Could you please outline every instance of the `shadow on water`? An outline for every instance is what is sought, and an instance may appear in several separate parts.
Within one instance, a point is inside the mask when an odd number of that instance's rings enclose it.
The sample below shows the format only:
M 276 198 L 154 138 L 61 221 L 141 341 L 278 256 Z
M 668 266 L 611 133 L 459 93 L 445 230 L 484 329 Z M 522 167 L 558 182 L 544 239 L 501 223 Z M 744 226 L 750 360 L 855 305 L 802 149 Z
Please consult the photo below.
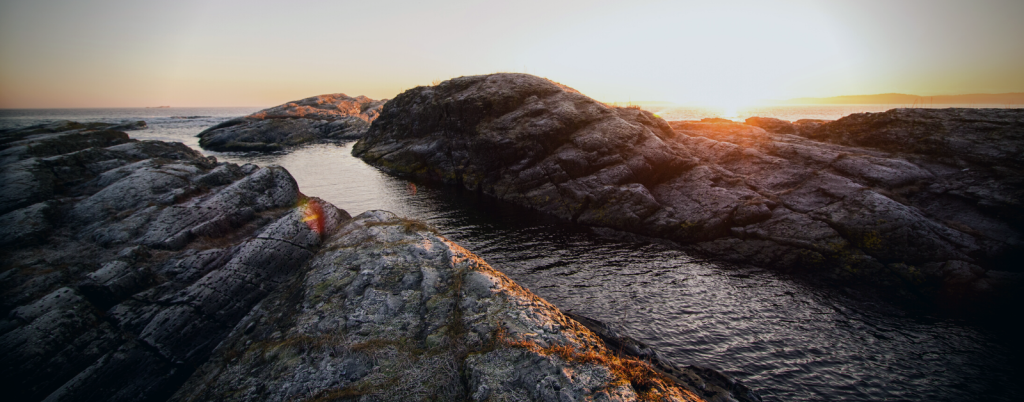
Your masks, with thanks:
M 693 364 L 713 367 L 741 379 L 770 400 L 1014 400 L 1024 388 L 1015 380 L 1020 373 L 1013 363 L 1019 353 L 1012 340 L 993 331 L 957 320 L 923 315 L 870 299 L 846 294 L 842 289 L 824 286 L 764 269 L 730 266 L 701 260 L 671 245 L 625 239 L 614 232 L 563 222 L 537 212 L 449 186 L 413 183 L 384 174 L 350 155 L 351 144 L 310 146 L 279 155 L 247 157 L 223 156 L 228 161 L 283 165 L 296 176 L 303 193 L 320 196 L 354 214 L 371 209 L 387 209 L 403 216 L 423 220 L 558 307 L 613 324 L 631 336 L 655 347 L 666 359 L 680 365 Z

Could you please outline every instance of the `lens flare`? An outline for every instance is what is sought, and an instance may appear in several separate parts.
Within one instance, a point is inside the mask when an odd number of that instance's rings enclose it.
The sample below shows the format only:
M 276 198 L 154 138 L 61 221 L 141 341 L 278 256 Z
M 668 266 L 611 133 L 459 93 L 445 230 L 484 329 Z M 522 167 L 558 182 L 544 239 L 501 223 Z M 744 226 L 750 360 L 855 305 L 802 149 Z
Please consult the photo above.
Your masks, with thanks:
M 307 198 L 299 201 L 299 206 L 302 211 L 303 217 L 301 221 L 307 225 L 308 227 L 319 235 L 324 234 L 324 212 L 322 207 L 319 202 L 314 199 Z

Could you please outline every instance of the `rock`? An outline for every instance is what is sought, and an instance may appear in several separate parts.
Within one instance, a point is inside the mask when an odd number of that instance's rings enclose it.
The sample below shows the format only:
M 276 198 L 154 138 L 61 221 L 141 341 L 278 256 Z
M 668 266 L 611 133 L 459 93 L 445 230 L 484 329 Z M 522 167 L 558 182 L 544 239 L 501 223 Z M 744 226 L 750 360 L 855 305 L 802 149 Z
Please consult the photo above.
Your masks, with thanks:
M 793 123 L 797 130 L 797 134 L 803 135 L 805 137 L 816 130 L 822 125 L 830 122 L 829 120 L 813 119 L 800 119 Z
M 353 154 L 395 173 L 460 184 L 470 189 L 520 203 L 566 219 L 578 219 L 584 211 L 619 207 L 618 198 L 635 199 L 634 210 L 605 216 L 621 220 L 621 226 L 639 228 L 650 213 L 644 207 L 644 201 L 653 201 L 649 188 L 691 167 L 696 161 L 682 150 L 673 149 L 666 140 L 675 135 L 667 123 L 640 109 L 611 109 L 598 102 L 546 80 L 523 74 L 498 74 L 489 76 L 465 77 L 446 81 L 435 87 L 419 87 L 404 93 L 392 100 L 364 138 L 355 145 Z M 619 186 L 631 182 L 648 186 Z
M 148 128 L 147 122 L 140 120 L 136 121 L 126 122 L 115 124 L 107 128 L 108 130 L 123 131 L 143 130 Z
M 453 79 L 432 87 L 416 87 L 392 99 L 364 137 L 353 147 L 353 154 L 390 173 L 421 180 L 449 183 L 580 223 L 605 227 L 668 239 L 725 260 L 787 270 L 801 270 L 837 280 L 896 290 L 892 294 L 932 301 L 947 297 L 982 301 L 1011 296 L 1012 292 L 995 295 L 986 286 L 948 286 L 951 271 L 929 270 L 912 282 L 897 267 L 963 261 L 990 270 L 1019 272 L 1024 264 L 1024 206 L 1020 205 L 1024 180 L 1012 157 L 1024 141 L 1014 120 L 1017 111 L 970 111 L 970 124 L 943 120 L 960 118 L 956 111 L 921 114 L 948 131 L 966 126 L 967 134 L 953 134 L 951 138 L 970 138 L 977 155 L 988 155 L 1002 162 L 998 166 L 950 164 L 933 149 L 896 145 L 865 148 L 835 143 L 862 141 L 839 130 L 850 122 L 800 121 L 794 124 L 760 118 L 750 122 L 800 134 L 812 130 L 837 140 L 822 142 L 720 119 L 668 123 L 642 110 L 609 107 L 551 81 L 523 74 L 497 74 Z M 995 153 L 981 134 L 986 126 L 1003 154 Z M 971 279 L 976 284 L 989 279 L 983 274 Z M 885 143 L 903 144 L 900 135 Z
M 0 247 L 20 243 L 32 243 L 45 238 L 52 228 L 51 220 L 53 213 L 53 202 L 42 202 L 7 213 L 0 217 Z
M 794 124 L 784 120 L 774 118 L 756 117 L 750 117 L 745 120 L 745 123 L 752 126 L 759 127 L 770 133 L 785 134 L 793 134 L 797 133 L 797 128 Z
M 781 119 L 761 117 L 750 117 L 745 120 L 745 124 L 761 128 L 770 133 L 779 134 L 795 134 L 807 137 L 822 125 L 829 122 L 828 120 L 808 119 L 801 119 L 791 123 Z
M 0 370 L 12 400 L 123 400 L 162 399 L 174 392 L 195 368 L 206 361 L 215 347 L 250 309 L 297 272 L 348 214 L 323 201 L 301 195 L 293 178 L 281 167 L 235 166 L 210 159 L 179 143 L 131 140 L 123 133 L 101 126 L 64 122 L 4 133 L 0 151 L 4 153 L 0 231 L 0 253 L 5 265 L 0 291 L 0 313 L 6 318 L 0 328 Z
M 237 324 L 210 361 L 198 369 L 170 400 L 269 400 L 358 398 L 371 401 L 454 400 L 727 400 L 758 401 L 757 394 L 711 369 L 702 375 L 689 368 L 677 369 L 660 360 L 655 364 L 634 355 L 615 353 L 615 346 L 520 286 L 476 256 L 444 238 L 420 222 L 406 220 L 384 211 L 369 211 L 346 223 L 309 265 L 307 273 L 275 292 Z
M 911 153 L 931 156 L 940 161 L 956 165 L 958 160 L 989 166 L 1002 166 L 1017 169 L 1024 168 L 1024 142 L 1020 138 L 1020 133 L 1024 132 L 1024 109 L 971 109 L 965 108 L 921 109 L 894 109 L 880 113 L 857 113 L 823 125 L 809 134 L 809 138 L 845 145 L 875 148 L 890 152 Z
M 343 94 L 327 94 L 308 98 L 265 109 L 247 116 L 233 119 L 209 128 L 198 134 L 200 147 L 216 151 L 275 151 L 291 146 L 312 142 L 335 141 L 358 139 L 378 116 L 386 100 L 374 100 L 361 96 L 353 98 Z

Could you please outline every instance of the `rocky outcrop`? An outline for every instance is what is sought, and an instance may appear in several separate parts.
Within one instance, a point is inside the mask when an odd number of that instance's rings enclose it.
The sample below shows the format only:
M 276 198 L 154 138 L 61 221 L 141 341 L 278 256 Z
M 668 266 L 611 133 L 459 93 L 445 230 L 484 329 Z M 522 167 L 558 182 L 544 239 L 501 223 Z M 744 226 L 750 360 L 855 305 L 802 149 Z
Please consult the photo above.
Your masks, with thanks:
M 804 133 L 805 137 L 837 144 L 871 148 L 894 153 L 921 155 L 951 166 L 979 165 L 996 168 L 1021 170 L 1024 166 L 1024 109 L 974 109 L 960 108 L 934 109 L 917 108 L 913 109 L 894 109 L 880 113 L 861 113 L 853 114 Z
M 796 134 L 804 136 L 808 136 L 824 124 L 829 122 L 828 120 L 810 119 L 802 119 L 792 122 L 774 118 L 758 117 L 750 117 L 745 120 L 745 124 L 762 128 L 768 132 L 779 134 Z
M 4 262 L 0 279 L 0 372 L 9 400 L 162 400 L 175 390 L 256 303 L 301 268 L 316 251 L 321 240 L 349 215 L 325 202 L 301 196 L 293 178 L 283 168 L 218 163 L 179 143 L 130 140 L 127 135 L 110 127 L 72 123 L 29 128 L 0 134 L 3 158 L 0 168 L 0 255 Z
M 254 113 L 250 115 L 230 120 L 211 127 L 198 134 L 200 147 L 216 151 L 277 151 L 285 147 L 314 142 L 352 140 L 360 138 L 379 114 L 386 100 L 373 100 L 364 96 L 350 97 L 344 94 L 326 94 L 291 102 Z
M 353 154 L 394 174 L 455 184 L 573 221 L 670 239 L 720 259 L 778 269 L 811 271 L 849 283 L 858 282 L 893 289 L 909 297 L 957 302 L 965 298 L 981 300 L 1019 288 L 1019 272 L 1022 253 L 1022 226 L 1018 220 L 1007 219 L 1008 209 L 1020 202 L 1020 173 L 998 173 L 999 167 L 950 165 L 927 154 L 908 154 L 815 141 L 797 135 L 769 133 L 760 128 L 733 122 L 666 122 L 642 110 L 609 107 L 545 79 L 518 73 L 455 78 L 433 87 L 417 87 L 394 98 L 353 150 Z
M 78 127 L 65 132 L 4 132 L 1 193 L 6 196 L 0 220 L 0 256 L 4 262 L 0 278 L 0 372 L 8 400 L 86 401 L 237 400 L 507 400 L 599 400 L 756 401 L 761 399 L 746 387 L 711 369 L 668 365 L 647 348 L 591 321 L 591 331 L 423 224 L 380 211 L 367 212 L 354 219 L 325 201 L 301 195 L 293 178 L 283 168 L 219 163 L 179 143 L 129 140 L 123 132 Z
M 211 361 L 200 368 L 171 400 L 350 400 L 373 401 L 454 400 L 490 401 L 501 400 L 593 400 L 752 401 L 760 399 L 746 388 L 713 371 L 694 367 L 660 367 L 634 355 L 620 354 L 596 334 L 520 286 L 465 249 L 445 239 L 420 222 L 406 220 L 384 211 L 369 211 L 346 223 L 311 262 L 305 275 L 268 298 L 238 324 Z
M 143 121 L 130 122 L 117 124 L 105 123 L 83 123 L 68 121 L 59 121 L 52 123 L 44 124 L 21 129 L 0 131 L 0 167 L 27 158 L 52 156 L 93 146 L 112 145 L 128 141 L 128 137 L 122 131 L 145 129 L 148 125 Z

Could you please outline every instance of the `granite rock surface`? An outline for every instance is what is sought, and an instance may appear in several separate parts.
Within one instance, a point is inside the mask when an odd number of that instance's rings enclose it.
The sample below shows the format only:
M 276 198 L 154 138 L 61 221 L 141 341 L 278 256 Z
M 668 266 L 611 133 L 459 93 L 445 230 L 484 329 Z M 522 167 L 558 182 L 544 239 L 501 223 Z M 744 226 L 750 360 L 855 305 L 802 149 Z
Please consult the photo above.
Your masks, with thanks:
M 496 74 L 453 79 L 436 86 L 414 88 L 393 99 L 353 150 L 353 154 L 393 174 L 423 180 L 449 183 L 576 222 L 669 239 L 718 259 L 791 271 L 806 271 L 846 283 L 854 282 L 887 289 L 910 298 L 959 305 L 962 300 L 985 301 L 1011 295 L 1019 288 L 1024 249 L 1020 211 L 1022 184 L 1018 147 L 1023 143 L 1019 112 L 969 111 L 970 125 L 946 124 L 947 132 L 967 131 L 931 145 L 909 146 L 898 128 L 918 123 L 898 123 L 870 147 L 838 132 L 871 126 L 870 116 L 847 121 L 757 122 L 786 132 L 769 132 L 757 126 L 726 121 L 668 122 L 640 109 L 610 107 L 556 83 L 524 74 Z M 966 145 L 973 147 L 955 161 L 942 153 Z M 935 126 L 957 112 L 925 116 Z M 807 136 L 830 139 L 824 142 L 796 134 L 821 133 Z M 913 130 L 912 139 L 925 135 Z
M 198 134 L 201 148 L 217 151 L 257 151 L 264 152 L 281 150 L 288 146 L 293 146 L 307 143 L 352 140 L 360 138 L 379 115 L 382 107 L 386 100 L 374 100 L 364 96 L 352 97 L 339 93 L 311 97 L 262 110 L 247 116 L 232 119 L 209 128 Z

